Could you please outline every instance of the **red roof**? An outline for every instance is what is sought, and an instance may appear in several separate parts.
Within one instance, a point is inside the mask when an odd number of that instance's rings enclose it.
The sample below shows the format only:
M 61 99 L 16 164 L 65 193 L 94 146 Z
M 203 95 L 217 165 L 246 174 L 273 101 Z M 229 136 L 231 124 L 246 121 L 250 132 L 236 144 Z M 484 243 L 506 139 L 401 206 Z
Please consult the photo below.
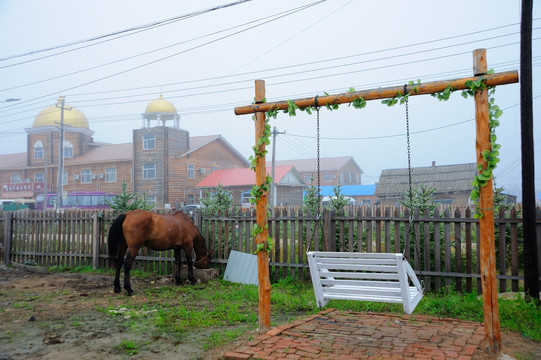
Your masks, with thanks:
M 199 183 L 198 182 L 197 187 L 216 187 L 219 185 L 226 187 L 236 186 L 251 185 L 255 185 L 255 172 L 248 168 L 238 168 L 234 169 L 222 169 L 214 171 Z M 293 166 L 277 166 L 275 169 L 275 182 L 277 183 L 289 172 L 293 169 Z M 270 173 L 271 169 L 267 168 L 268 175 L 272 175 Z

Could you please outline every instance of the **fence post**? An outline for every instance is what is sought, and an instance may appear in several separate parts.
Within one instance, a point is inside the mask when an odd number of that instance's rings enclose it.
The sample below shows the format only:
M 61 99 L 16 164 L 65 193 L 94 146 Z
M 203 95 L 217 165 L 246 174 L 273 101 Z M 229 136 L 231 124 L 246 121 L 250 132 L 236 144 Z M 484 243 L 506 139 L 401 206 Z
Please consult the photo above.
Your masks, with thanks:
M 324 222 L 323 226 L 324 240 L 324 251 L 336 251 L 336 230 L 334 227 L 334 223 L 333 219 L 334 215 L 334 211 L 325 209 L 323 213 L 323 218 Z
M 202 221 L 202 210 L 198 208 L 195 208 L 193 211 L 193 222 L 197 228 L 198 228 L 201 233 L 202 234 L 203 234 Z M 206 244 L 207 248 L 209 247 L 209 244 Z
M 10 256 L 12 236 L 12 226 L 13 212 L 6 211 L 5 213 L 4 211 L 5 217 L 4 240 L 4 265 L 7 266 L 10 264 Z
M 98 232 L 99 226 L 99 219 L 98 214 L 96 211 L 92 216 L 92 268 L 94 269 L 98 269 L 99 267 L 100 247 L 99 230 Z

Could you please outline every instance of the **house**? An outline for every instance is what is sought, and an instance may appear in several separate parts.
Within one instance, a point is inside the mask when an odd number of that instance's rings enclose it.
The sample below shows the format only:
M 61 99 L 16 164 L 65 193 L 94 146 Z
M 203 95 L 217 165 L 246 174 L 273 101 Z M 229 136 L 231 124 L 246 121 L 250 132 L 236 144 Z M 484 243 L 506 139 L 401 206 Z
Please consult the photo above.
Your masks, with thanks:
M 345 196 L 353 198 L 355 201 L 356 205 L 366 205 L 370 206 L 376 204 L 377 198 L 375 195 L 376 185 L 346 185 L 340 187 L 340 193 Z M 334 196 L 334 190 L 335 186 L 322 186 L 320 192 L 322 197 L 329 196 Z
M 100 191 L 119 193 L 122 189 L 122 183 L 127 182 L 129 192 L 144 193 L 148 201 L 158 207 L 177 206 L 199 202 L 199 189 L 195 186 L 213 171 L 220 169 L 247 167 L 250 162 L 220 135 L 190 137 L 189 132 L 179 127 L 179 116 L 174 105 L 161 97 L 150 102 L 142 115 L 142 128 L 133 130 L 133 143 L 113 144 L 95 142 L 86 116 L 76 108 L 64 105 L 61 98 L 58 104 L 47 107 L 38 113 L 31 128 L 27 128 L 27 152 L 21 153 L 0 155 L 0 185 L 2 199 L 24 199 L 31 202 L 38 195 L 47 192 L 57 192 L 60 158 L 60 140 L 63 135 L 62 155 L 63 159 L 62 191 L 66 193 L 77 191 Z M 63 116 L 63 132 L 59 126 L 62 106 L 64 107 Z
M 200 197 L 204 196 L 203 191 L 213 189 L 221 185 L 222 188 L 232 193 L 235 205 L 240 205 L 248 208 L 251 204 L 250 199 L 253 197 L 249 194 L 256 182 L 255 172 L 248 168 L 238 168 L 234 169 L 221 169 L 215 171 L 196 185 L 201 190 Z M 305 185 L 302 179 L 294 167 L 290 166 L 276 166 L 275 171 L 276 201 L 276 206 L 284 206 L 301 205 L 303 202 L 303 193 Z M 267 168 L 268 175 L 272 169 Z
M 362 170 L 351 156 L 345 156 L 343 157 L 334 157 L 320 158 L 320 186 L 353 185 L 361 184 L 361 180 Z M 317 171 L 318 173 L 317 158 L 307 159 L 287 160 L 275 161 L 275 166 L 294 166 L 304 181 L 305 185 L 310 185 L 310 179 L 313 178 L 315 186 L 317 183 Z M 267 168 L 271 167 L 273 163 L 267 162 Z
M 477 163 L 472 163 L 437 166 L 433 161 L 432 166 L 422 167 L 415 167 L 411 169 L 413 188 L 417 188 L 422 185 L 436 189 L 433 195 L 433 202 L 437 204 L 460 206 L 466 206 L 470 205 L 470 195 L 473 188 L 472 182 L 477 171 Z M 409 189 L 409 175 L 408 168 L 400 169 L 388 169 L 382 171 L 378 182 L 376 188 L 375 194 L 380 204 L 384 206 L 392 206 L 399 205 L 399 200 L 404 198 L 406 193 Z

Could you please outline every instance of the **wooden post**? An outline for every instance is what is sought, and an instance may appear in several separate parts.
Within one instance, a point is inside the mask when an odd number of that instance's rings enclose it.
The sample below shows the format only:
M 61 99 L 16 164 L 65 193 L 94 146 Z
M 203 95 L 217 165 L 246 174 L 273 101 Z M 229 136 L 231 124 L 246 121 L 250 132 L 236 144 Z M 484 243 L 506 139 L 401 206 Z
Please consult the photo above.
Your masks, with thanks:
M 10 257 L 12 237 L 12 228 L 13 212 L 7 211 L 3 213 L 5 217 L 4 238 L 4 265 L 6 266 L 10 265 Z
M 259 301 L 259 329 L 270 329 L 270 295 L 269 260 L 269 254 L 265 251 L 257 251 L 258 269 Z M 267 175 L 266 168 L 265 143 L 258 144 L 258 139 L 264 135 L 265 125 L 265 112 L 255 112 L 255 145 L 258 150 L 262 152 L 261 156 L 256 157 L 257 161 L 255 170 L 256 174 L 256 184 L 259 185 L 265 184 Z M 267 226 L 267 202 L 268 192 L 264 191 L 262 196 L 257 200 L 256 209 L 256 219 L 258 227 L 263 231 L 256 235 L 256 244 L 262 244 L 267 242 L 268 233 Z M 264 102 L 265 96 L 265 82 L 262 80 L 255 80 L 255 103 L 260 104 Z
M 480 231 L 480 270 L 483 298 L 484 325 L 485 335 L 491 352 L 498 354 L 501 348 L 501 337 L 498 306 L 495 252 L 493 188 L 493 182 L 491 178 L 486 185 L 480 189 L 479 210 L 482 216 L 479 221 Z M 476 92 L 474 96 L 475 102 L 476 137 L 476 148 L 477 164 L 486 168 L 487 164 L 482 155 L 483 151 L 490 150 L 491 146 L 490 139 L 489 116 L 488 88 Z M 485 74 L 487 70 L 486 49 L 476 49 L 473 54 L 474 74 L 479 75 Z
M 94 212 L 92 216 L 92 269 L 99 269 L 100 249 L 100 241 L 101 239 L 99 229 L 99 224 L 100 220 L 98 217 L 98 212 Z

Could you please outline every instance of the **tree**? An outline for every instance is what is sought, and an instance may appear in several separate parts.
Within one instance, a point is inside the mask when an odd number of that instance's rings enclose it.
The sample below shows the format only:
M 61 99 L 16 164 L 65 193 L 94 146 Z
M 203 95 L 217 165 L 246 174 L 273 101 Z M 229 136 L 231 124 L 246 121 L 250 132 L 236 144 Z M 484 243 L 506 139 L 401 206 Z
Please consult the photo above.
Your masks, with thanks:
M 201 202 L 206 210 L 210 212 L 218 212 L 216 211 L 224 212 L 229 209 L 233 207 L 233 196 L 231 192 L 227 191 L 222 188 L 221 184 L 218 184 L 215 190 L 207 189 L 204 191 L 204 195 L 201 200 Z
M 331 197 L 330 200 L 329 208 L 336 211 L 336 213 L 339 213 L 341 209 L 348 205 L 349 200 L 346 196 L 341 193 L 341 186 L 339 183 L 338 185 L 333 187 L 333 192 L 334 196 Z
M 310 176 L 310 184 L 306 191 L 304 198 L 304 202 L 302 208 L 304 211 L 308 211 L 315 215 L 320 211 L 320 191 L 318 187 L 314 185 L 314 178 Z
M 512 207 L 512 205 L 507 202 L 508 198 L 508 195 L 504 194 L 505 190 L 503 186 L 499 187 L 498 187 L 496 183 L 496 179 L 494 177 L 493 181 L 494 195 L 493 199 L 495 211 L 495 214 L 499 213 L 500 209 L 504 209 L 505 211 L 509 211 Z
M 399 203 L 409 209 L 411 214 L 417 209 L 421 215 L 427 210 L 431 212 L 437 207 L 432 201 L 434 192 L 435 192 L 437 188 L 428 186 L 422 184 L 417 188 L 411 188 L 411 197 L 409 188 L 404 194 L 405 200 L 399 200 Z
M 140 209 L 147 210 L 149 211 L 153 209 L 154 205 L 147 202 L 146 199 L 145 194 L 141 195 L 136 193 L 128 193 L 127 188 L 127 184 L 123 179 L 122 185 L 122 189 L 121 193 L 114 198 L 112 202 L 106 201 L 109 206 L 113 209 L 115 214 L 126 212 L 131 210 Z

